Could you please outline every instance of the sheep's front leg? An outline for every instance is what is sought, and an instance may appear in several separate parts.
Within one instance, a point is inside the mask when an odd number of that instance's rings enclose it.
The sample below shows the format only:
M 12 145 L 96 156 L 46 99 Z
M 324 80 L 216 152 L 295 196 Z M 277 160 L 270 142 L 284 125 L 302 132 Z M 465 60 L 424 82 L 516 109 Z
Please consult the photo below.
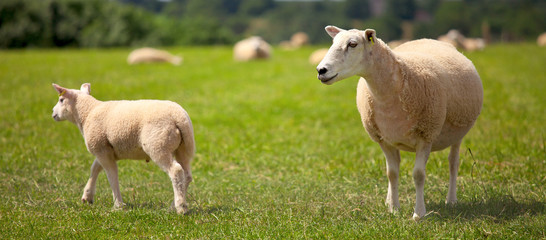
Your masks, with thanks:
M 418 144 L 416 154 L 415 165 L 413 170 L 413 174 L 414 182 L 416 190 L 416 200 L 413 218 L 416 222 L 422 218 L 426 215 L 426 210 L 424 200 L 424 187 L 426 176 L 426 164 L 428 160 L 430 153 L 432 144 L 429 143 L 422 142 Z
M 462 138 L 461 141 L 460 141 L 455 144 L 451 146 L 450 153 L 448 158 L 449 160 L 450 172 L 449 185 L 448 192 L 446 200 L 446 204 L 455 204 L 457 201 L 456 190 L 457 192 L 457 180 L 459 165 L 459 151 Z
M 98 175 L 103 168 L 100 164 L 97 159 L 95 159 L 91 167 L 91 171 L 90 176 L 85 187 L 83 191 L 83 195 L 81 201 L 84 203 L 88 202 L 86 203 L 92 204 L 94 200 L 95 191 L 96 187 L 96 183 L 98 176 Z
M 114 203 L 114 209 L 119 209 L 123 207 L 124 205 L 119 188 L 118 173 L 117 163 L 112 159 L 106 159 L 98 158 L 100 164 L 104 169 L 107 175 L 108 180 L 112 190 Z
M 388 179 L 388 191 L 385 203 L 389 208 L 389 212 L 393 213 L 398 210 L 400 206 L 399 202 L 398 189 L 399 168 L 400 162 L 400 154 L 399 150 L 392 146 L 385 143 L 381 143 L 380 145 L 386 158 L 386 172 Z

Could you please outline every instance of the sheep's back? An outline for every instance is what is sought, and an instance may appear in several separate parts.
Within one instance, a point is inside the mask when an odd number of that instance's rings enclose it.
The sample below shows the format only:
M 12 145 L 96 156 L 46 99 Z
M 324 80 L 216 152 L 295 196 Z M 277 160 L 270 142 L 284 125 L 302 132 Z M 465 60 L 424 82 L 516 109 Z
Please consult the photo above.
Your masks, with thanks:
M 409 76 L 408 86 L 416 83 L 425 84 L 424 81 L 438 81 L 427 83 L 430 85 L 437 85 L 442 93 L 440 94 L 446 98 L 446 114 L 445 118 L 447 122 L 460 127 L 472 125 L 480 113 L 483 99 L 483 90 L 481 81 L 477 71 L 471 61 L 458 51 L 452 45 L 438 41 L 429 39 L 423 39 L 421 40 L 411 41 L 401 45 L 393 50 L 400 58 L 407 70 Z M 427 96 L 417 95 L 410 90 L 405 94 L 412 94 L 413 98 Z M 422 89 L 423 85 L 414 87 Z M 426 99 L 416 100 L 426 102 Z

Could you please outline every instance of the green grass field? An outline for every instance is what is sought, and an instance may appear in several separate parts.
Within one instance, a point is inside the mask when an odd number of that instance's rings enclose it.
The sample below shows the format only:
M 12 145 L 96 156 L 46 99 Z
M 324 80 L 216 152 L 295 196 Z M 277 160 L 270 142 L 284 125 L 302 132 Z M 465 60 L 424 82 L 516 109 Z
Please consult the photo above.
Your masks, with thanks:
M 482 78 L 485 94 L 484 108 L 475 126 L 466 137 L 461 148 L 461 164 L 458 181 L 458 205 L 449 207 L 444 204 L 449 178 L 448 151 L 432 153 L 428 163 L 425 198 L 428 214 L 426 219 L 417 223 L 411 220 L 415 194 L 412 175 L 414 153 L 403 153 L 400 175 L 400 213 L 389 214 L 384 203 L 387 191 L 384 158 L 379 146 L 368 137 L 360 121 L 355 102 L 357 76 L 328 87 L 316 79 L 315 67 L 306 61 L 313 48 L 290 51 L 275 50 L 272 60 L 243 63 L 232 62 L 231 47 L 170 48 L 171 52 L 184 55 L 182 66 L 158 65 L 128 66 L 125 61 L 130 49 L 92 50 L 32 50 L 0 51 L 0 239 L 111 239 L 130 238 L 173 239 L 302 239 L 546 239 L 546 49 L 531 44 L 491 46 L 484 51 L 466 54 L 475 64 Z M 177 215 L 169 209 L 173 196 L 172 187 L 168 176 L 152 163 L 125 160 L 119 162 L 121 193 L 128 208 L 114 212 L 111 191 L 104 173 L 100 174 L 94 205 L 81 204 L 80 200 L 94 156 L 87 152 L 78 127 L 68 122 L 54 122 L 50 112 L 57 100 L 57 94 L 51 86 L 53 82 L 69 88 L 78 88 L 84 82 L 92 83 L 92 95 L 101 100 L 134 99 L 165 99 L 178 102 L 187 110 L 193 121 L 197 145 L 197 154 L 192 164 L 194 180 L 189 189 L 190 212 L 186 215 Z

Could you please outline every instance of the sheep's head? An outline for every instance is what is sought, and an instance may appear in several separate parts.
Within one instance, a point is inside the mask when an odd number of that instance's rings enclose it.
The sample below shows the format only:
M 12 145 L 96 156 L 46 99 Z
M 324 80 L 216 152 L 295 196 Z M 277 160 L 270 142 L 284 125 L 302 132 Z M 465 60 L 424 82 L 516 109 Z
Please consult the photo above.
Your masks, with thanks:
M 327 26 L 325 29 L 328 34 L 333 38 L 333 43 L 326 55 L 317 67 L 318 74 L 318 78 L 322 83 L 330 85 L 340 80 L 356 75 L 362 75 L 365 71 L 367 67 L 366 60 L 376 40 L 375 30 L 371 29 L 367 29 L 363 31 L 352 29 L 354 30 L 344 30 L 334 26 Z
M 59 94 L 59 98 L 57 104 L 54 106 L 52 116 L 56 121 L 70 120 L 70 121 L 74 122 L 75 105 L 78 95 L 85 94 L 90 95 L 90 84 L 86 83 L 82 84 L 80 90 L 70 89 L 65 88 L 53 83 L 52 85 Z

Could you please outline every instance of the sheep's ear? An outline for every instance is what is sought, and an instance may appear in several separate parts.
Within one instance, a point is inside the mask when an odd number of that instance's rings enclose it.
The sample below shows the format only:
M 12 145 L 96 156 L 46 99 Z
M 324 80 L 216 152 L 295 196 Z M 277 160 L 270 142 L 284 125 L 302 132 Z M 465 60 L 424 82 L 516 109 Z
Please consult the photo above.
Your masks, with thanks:
M 335 26 L 332 26 L 330 25 L 325 27 L 326 32 L 333 38 L 340 32 L 345 30 L 342 29 Z
M 376 41 L 376 31 L 373 29 L 368 29 L 364 30 L 364 37 L 368 43 L 374 44 Z
M 68 96 L 70 95 L 69 90 L 54 83 L 52 85 L 58 93 L 59 96 Z
M 90 83 L 85 83 L 81 85 L 80 91 L 82 91 L 82 92 L 87 94 L 90 95 L 91 85 Z

